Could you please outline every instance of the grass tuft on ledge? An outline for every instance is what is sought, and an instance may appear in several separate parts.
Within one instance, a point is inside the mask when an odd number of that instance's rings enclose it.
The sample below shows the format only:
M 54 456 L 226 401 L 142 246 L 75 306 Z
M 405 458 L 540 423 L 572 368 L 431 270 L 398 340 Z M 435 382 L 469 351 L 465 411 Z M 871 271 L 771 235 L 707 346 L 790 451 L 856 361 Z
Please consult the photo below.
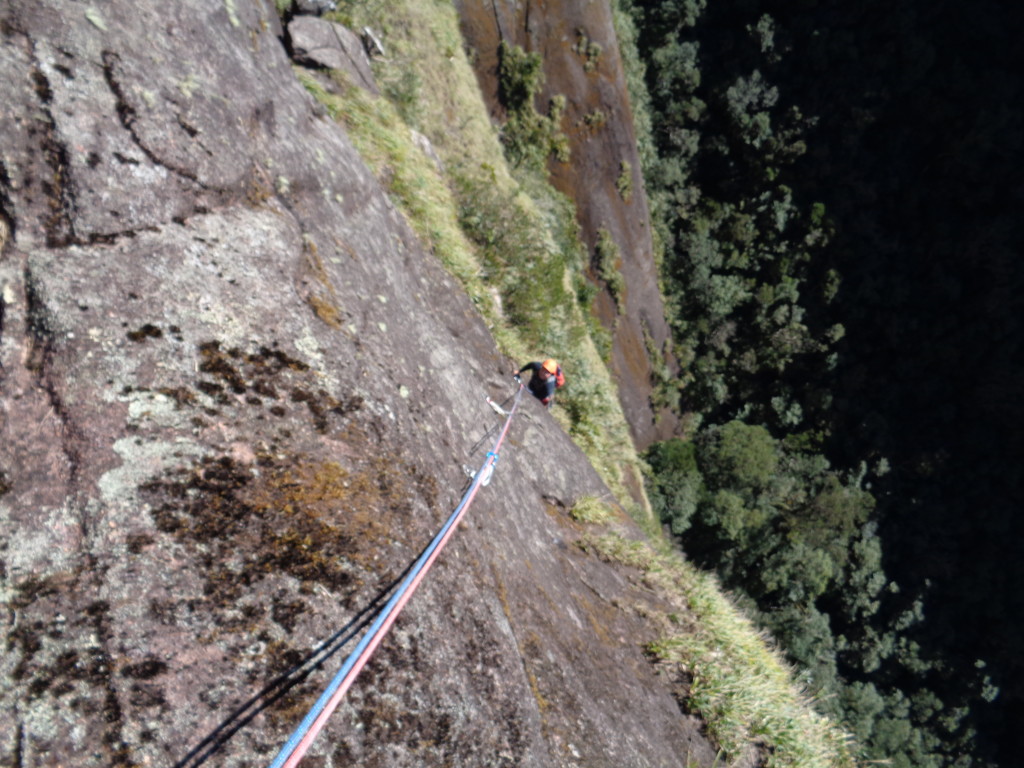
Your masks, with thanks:
M 650 657 L 671 667 L 680 678 L 690 681 L 685 705 L 706 722 L 709 736 L 717 743 L 731 765 L 752 749 L 763 749 L 765 768 L 856 768 L 851 738 L 830 720 L 814 711 L 813 703 L 798 682 L 796 670 L 786 663 L 771 641 L 727 597 L 714 577 L 698 570 L 673 551 L 658 552 L 648 541 L 627 540 L 615 533 L 583 537 L 581 548 L 602 558 L 638 569 L 644 582 L 672 607 L 658 618 L 662 628 L 662 636 L 645 647 Z

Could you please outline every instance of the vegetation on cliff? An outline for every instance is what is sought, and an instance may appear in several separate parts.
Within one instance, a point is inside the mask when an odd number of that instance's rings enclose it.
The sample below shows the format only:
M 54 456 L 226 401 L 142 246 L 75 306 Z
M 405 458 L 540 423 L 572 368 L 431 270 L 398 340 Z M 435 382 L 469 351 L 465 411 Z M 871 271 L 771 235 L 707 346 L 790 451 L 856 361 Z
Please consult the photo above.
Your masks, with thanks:
M 519 93 L 511 117 L 521 126 L 499 135 L 492 127 L 463 47 L 454 10 L 441 4 L 404 5 L 386 10 L 355 3 L 341 6 L 337 17 L 354 26 L 371 25 L 388 39 L 389 58 L 375 63 L 375 73 L 388 100 L 377 100 L 333 73 L 344 95 L 331 96 L 309 76 L 303 76 L 308 88 L 344 123 L 357 147 L 386 183 L 414 227 L 465 286 L 506 354 L 518 363 L 540 354 L 556 356 L 573 375 L 559 396 L 555 416 L 587 452 L 606 481 L 640 520 L 649 515 L 645 498 L 633 499 L 626 490 L 628 478 L 640 477 L 640 464 L 600 350 L 606 344 L 586 305 L 593 295 L 583 276 L 584 253 L 569 202 L 545 182 L 542 160 L 560 147 L 550 116 L 540 116 L 521 93 L 536 93 L 539 73 L 522 51 L 508 50 L 507 91 Z M 441 163 L 433 163 L 415 143 L 412 130 L 427 136 Z M 408 72 L 416 71 L 414 87 L 409 86 Z M 506 163 L 503 145 L 512 159 Z
M 640 466 L 605 363 L 609 339 L 589 310 L 595 291 L 583 276 L 584 256 L 570 204 L 547 184 L 545 162 L 569 162 L 558 127 L 560 108 L 557 98 L 541 113 L 534 104 L 541 73 L 537 56 L 507 45 L 501 50 L 501 88 L 509 118 L 499 134 L 491 125 L 460 39 L 455 11 L 446 3 L 403 2 L 381 9 L 363 3 L 341 3 L 335 18 L 356 28 L 371 24 L 387 42 L 388 58 L 374 62 L 374 72 L 387 100 L 374 99 L 334 72 L 331 87 L 300 70 L 305 87 L 341 122 L 421 236 L 460 279 L 507 354 L 518 361 L 543 351 L 564 360 L 573 376 L 554 413 L 600 471 L 618 499 L 654 536 L 650 546 L 592 540 L 588 545 L 604 556 L 658 575 L 652 577 L 690 618 L 680 625 L 680 614 L 659 618 L 663 638 L 648 649 L 653 659 L 660 659 L 691 682 L 685 707 L 703 716 L 725 752 L 734 759 L 757 743 L 767 749 L 769 765 L 850 765 L 846 736 L 812 712 L 794 675 L 713 584 L 678 557 L 656 551 L 660 534 L 643 497 L 628 489 Z M 434 162 L 416 145 L 413 131 L 426 135 L 438 157 Z M 581 520 L 603 519 L 589 507 L 578 512 Z M 616 277 L 611 254 L 606 279 Z

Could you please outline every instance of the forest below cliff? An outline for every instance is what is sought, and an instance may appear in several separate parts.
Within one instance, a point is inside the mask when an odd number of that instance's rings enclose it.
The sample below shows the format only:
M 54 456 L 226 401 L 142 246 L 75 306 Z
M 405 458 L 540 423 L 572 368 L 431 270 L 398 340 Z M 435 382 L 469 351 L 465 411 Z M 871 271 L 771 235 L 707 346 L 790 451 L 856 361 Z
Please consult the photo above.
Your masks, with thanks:
M 661 395 L 686 415 L 689 439 L 658 443 L 649 450 L 652 500 L 684 551 L 735 590 L 807 674 L 809 688 L 857 737 L 869 759 L 887 759 L 896 767 L 1014 765 L 1024 691 L 1019 654 L 1024 576 L 1020 554 L 1022 329 L 1021 134 L 1021 10 L 992 0 L 975 4 L 741 0 L 620 0 L 633 23 L 646 86 L 633 93 L 640 123 L 649 126 L 645 173 L 664 250 L 663 267 L 682 372 L 662 385 Z

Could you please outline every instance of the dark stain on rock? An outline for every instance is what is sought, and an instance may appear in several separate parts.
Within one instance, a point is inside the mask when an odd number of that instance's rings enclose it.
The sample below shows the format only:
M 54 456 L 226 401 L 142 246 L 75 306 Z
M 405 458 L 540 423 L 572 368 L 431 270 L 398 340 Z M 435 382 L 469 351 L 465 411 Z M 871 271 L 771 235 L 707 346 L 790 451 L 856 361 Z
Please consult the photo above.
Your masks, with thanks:
M 327 431 L 328 425 L 327 414 L 333 413 L 343 416 L 359 410 L 363 404 L 363 400 L 358 396 L 352 396 L 343 400 L 338 400 L 322 389 L 318 389 L 315 393 L 301 388 L 294 388 L 291 392 L 291 401 L 298 403 L 305 403 L 314 420 L 317 431 L 322 433 Z
M 199 366 L 200 371 L 221 379 L 237 394 L 245 393 L 247 387 L 244 379 L 231 359 L 237 356 L 237 351 L 233 350 L 233 354 L 227 354 L 222 351 L 219 342 L 212 341 L 201 344 L 199 349 L 201 358 L 201 362 Z
M 142 680 L 149 680 L 163 673 L 167 670 L 168 665 L 152 656 L 150 656 L 142 661 L 132 664 L 125 665 L 121 670 L 121 675 L 127 677 Z
M 122 126 L 131 131 L 135 118 L 135 111 L 125 98 L 114 72 L 115 64 L 119 62 L 119 58 L 117 54 L 110 50 L 102 52 L 104 75 L 109 88 L 116 98 L 116 111 Z
M 127 537 L 127 547 L 129 552 L 133 554 L 140 554 L 149 546 L 150 546 L 156 541 L 151 535 L 144 533 L 142 534 L 132 534 Z
M 31 697 L 37 698 L 47 692 L 54 697 L 59 698 L 75 690 L 77 683 L 83 682 L 98 686 L 104 686 L 109 682 L 111 669 L 111 658 L 101 647 L 90 646 L 80 650 L 68 649 L 59 654 L 50 664 L 34 669 L 32 681 L 28 687 Z
M 227 398 L 224 394 L 224 387 L 214 382 L 200 381 L 196 384 L 196 388 L 219 404 L 225 404 L 229 402 Z
M 14 597 L 10 602 L 11 606 L 17 609 L 23 608 L 42 598 L 54 595 L 59 591 L 61 582 L 57 577 L 44 578 L 30 577 L 18 586 Z
M 130 691 L 128 699 L 130 704 L 137 707 L 144 708 L 149 708 L 162 706 L 167 702 L 161 689 L 156 686 L 136 683 L 132 685 Z
M 127 338 L 133 342 L 140 343 L 150 338 L 161 338 L 164 332 L 158 327 L 152 324 L 146 323 L 136 330 L 126 333 Z
M 272 614 L 272 618 L 286 630 L 290 633 L 293 631 L 298 618 L 307 608 L 306 603 L 300 600 L 296 600 L 285 602 L 276 602 L 273 607 Z
M 276 400 L 279 396 L 278 392 L 270 382 L 264 379 L 261 379 L 253 382 L 252 387 L 253 391 L 259 396 Z
M 42 104 L 47 105 L 51 105 L 53 98 L 53 93 L 48 80 L 44 74 L 40 69 L 36 68 L 32 72 L 32 79 L 35 92 Z
M 195 394 L 185 387 L 177 387 L 173 388 L 161 388 L 156 391 L 161 394 L 174 400 L 178 409 L 187 406 L 196 406 L 197 400 Z
M 40 155 L 48 168 L 48 173 L 39 180 L 39 185 L 46 199 L 48 210 L 44 217 L 44 226 L 48 247 L 63 247 L 75 241 L 72 212 L 75 207 L 69 170 L 70 166 L 68 148 L 61 142 L 51 110 L 53 92 L 48 79 L 37 61 L 32 68 L 31 77 L 34 91 L 39 103 L 41 132 L 39 142 Z M 26 185 L 31 185 L 32 179 L 25 179 Z
M 301 361 L 291 357 L 279 349 L 261 346 L 258 353 L 247 356 L 247 361 L 259 369 L 266 368 L 272 371 L 277 371 L 285 368 L 295 371 L 305 372 L 309 370 L 309 366 Z
M 216 606 L 226 608 L 269 574 L 287 574 L 302 582 L 319 583 L 331 590 L 345 589 L 353 582 L 351 562 L 362 561 L 386 544 L 393 528 L 400 527 L 394 517 L 408 515 L 411 496 L 417 492 L 436 493 L 429 478 L 410 484 L 408 478 L 416 476 L 399 462 L 382 458 L 368 459 L 363 466 L 347 470 L 339 464 L 293 457 L 284 461 L 268 461 L 260 473 L 227 457 L 207 458 L 198 461 L 191 469 L 178 471 L 140 488 L 153 507 L 151 514 L 158 529 L 186 544 L 206 573 L 205 596 Z M 273 618 L 287 628 L 293 627 L 299 606 L 288 604 L 276 607 Z
M 20 653 L 19 660 L 11 675 L 14 680 L 21 680 L 26 677 L 29 665 L 34 657 L 42 648 L 43 623 L 39 621 L 21 623 L 7 635 L 7 652 L 11 653 L 16 651 Z
M 11 180 L 6 165 L 0 159 L 0 256 L 8 243 L 16 240 L 16 225 L 15 208 L 10 196 L 11 186 Z M 0 334 L 2 334 L 2 308 L 0 310 Z M 4 303 L 0 302 L 0 309 Z
M 139 161 L 138 161 L 123 154 L 115 151 L 111 154 L 117 162 L 123 165 L 131 165 L 136 166 L 140 165 Z

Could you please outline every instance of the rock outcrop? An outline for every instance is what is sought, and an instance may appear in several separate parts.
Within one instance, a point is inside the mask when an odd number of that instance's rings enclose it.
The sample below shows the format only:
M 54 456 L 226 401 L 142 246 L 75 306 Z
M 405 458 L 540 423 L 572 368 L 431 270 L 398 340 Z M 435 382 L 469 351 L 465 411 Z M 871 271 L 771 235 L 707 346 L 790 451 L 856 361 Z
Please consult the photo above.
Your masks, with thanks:
M 359 37 L 342 25 L 329 21 L 308 16 L 298 16 L 289 23 L 287 29 L 290 39 L 293 57 L 301 63 L 345 72 L 355 84 L 375 94 L 379 94 L 370 66 L 369 58 Z
M 419 552 L 458 499 L 474 449 L 494 420 L 483 396 L 509 393 L 509 369 L 464 293 L 419 243 L 347 140 L 295 79 L 273 3 L 109 1 L 90 5 L 44 0 L 10 0 L 0 10 L 0 222 L 0 581 L 5 652 L 0 662 L 0 764 L 18 766 L 259 765 L 268 762 L 341 660 L 337 652 L 317 671 L 305 663 L 312 649 L 333 637 L 333 649 Z M 565 512 L 581 495 L 605 493 L 592 468 L 542 409 L 526 401 L 495 476 L 456 538 L 314 747 L 311 766 L 667 766 L 710 761 L 709 749 L 640 650 L 652 631 L 638 616 L 652 599 L 627 576 L 574 547 L 579 530 Z

